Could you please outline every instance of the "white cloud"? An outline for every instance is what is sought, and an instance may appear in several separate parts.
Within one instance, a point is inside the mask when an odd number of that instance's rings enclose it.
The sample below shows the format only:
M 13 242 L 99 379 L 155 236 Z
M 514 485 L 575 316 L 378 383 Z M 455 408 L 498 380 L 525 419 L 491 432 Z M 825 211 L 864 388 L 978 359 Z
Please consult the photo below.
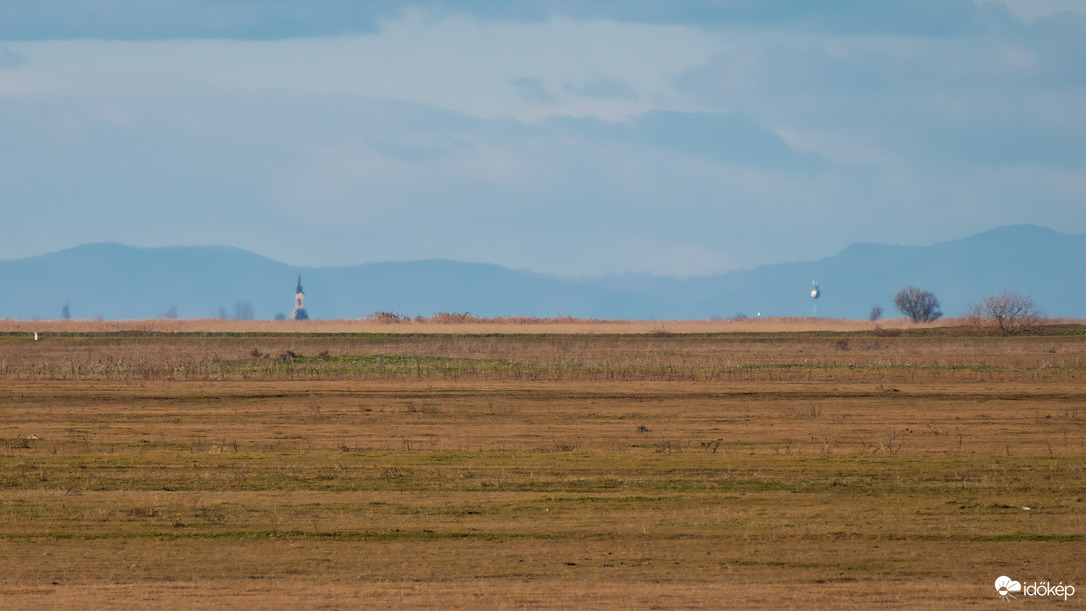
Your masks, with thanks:
M 1086 3 L 1081 0 L 974 0 L 978 5 L 993 4 L 1003 5 L 1020 18 L 1027 19 L 1034 19 L 1042 17 L 1052 17 L 1064 12 L 1086 14 Z
M 3 44 L 0 44 L 0 69 L 8 69 L 17 68 L 28 63 L 28 59 L 24 55 L 12 50 Z
M 341 264 L 377 259 L 447 258 L 485 261 L 567 275 L 643 270 L 682 275 L 830 255 L 854 240 L 921 243 L 954 238 L 1005 223 L 1040 222 L 1086 233 L 1084 162 L 1086 55 L 1075 20 L 984 24 L 928 36 L 848 34 L 852 29 L 805 27 L 801 19 L 693 26 L 559 19 L 514 23 L 414 13 L 369 33 L 327 38 L 264 40 L 58 41 L 7 43 L 21 65 L 0 71 L 0 200 L 21 201 L 19 221 L 52 223 L 57 231 L 37 242 L 15 235 L 0 246 L 0 256 L 19 256 L 45 239 L 137 241 L 146 245 L 224 241 L 298 264 Z M 69 209 L 72 202 L 94 207 L 94 214 Z
M 416 13 L 405 20 L 386 22 L 379 33 L 331 38 L 264 41 L 196 40 L 129 42 L 85 40 L 21 43 L 33 63 L 34 92 L 53 93 L 128 95 L 166 94 L 188 90 L 214 90 L 227 94 L 252 93 L 312 96 L 342 95 L 411 101 L 487 118 L 516 117 L 535 120 L 556 114 L 596 115 L 609 119 L 627 117 L 663 103 L 681 104 L 671 80 L 680 72 L 704 62 L 713 50 L 712 38 L 692 27 L 556 20 L 529 24 L 500 24 L 461 18 L 429 20 Z M 565 91 L 567 82 L 591 82 L 602 74 L 627 86 L 635 95 L 589 100 Z M 553 95 L 553 100 L 522 95 L 524 78 Z

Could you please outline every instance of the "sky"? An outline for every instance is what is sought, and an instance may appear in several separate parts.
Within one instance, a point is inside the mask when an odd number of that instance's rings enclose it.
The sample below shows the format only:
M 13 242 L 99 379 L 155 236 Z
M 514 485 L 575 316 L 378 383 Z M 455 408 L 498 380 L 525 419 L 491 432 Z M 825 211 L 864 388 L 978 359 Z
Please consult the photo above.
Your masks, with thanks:
M 137 246 L 224 245 L 242 248 L 296 266 L 328 266 L 437 258 L 489 263 L 567 277 L 637 272 L 683 277 L 831 256 L 854 242 L 929 245 L 1012 224 L 1036 224 L 1075 234 L 1086 228 L 1086 0 L 672 0 L 369 1 L 333 0 L 0 0 L 0 207 L 5 227 L 0 260 L 32 256 L 91 242 L 117 242 Z

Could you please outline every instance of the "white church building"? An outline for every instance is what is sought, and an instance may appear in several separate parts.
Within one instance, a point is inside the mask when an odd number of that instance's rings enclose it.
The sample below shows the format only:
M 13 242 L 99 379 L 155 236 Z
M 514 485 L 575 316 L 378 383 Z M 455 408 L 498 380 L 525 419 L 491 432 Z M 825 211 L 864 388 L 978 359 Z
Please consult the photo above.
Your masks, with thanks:
M 295 304 L 290 316 L 290 320 L 308 320 L 309 318 L 308 314 L 304 306 L 304 293 L 299 274 L 295 297 Z

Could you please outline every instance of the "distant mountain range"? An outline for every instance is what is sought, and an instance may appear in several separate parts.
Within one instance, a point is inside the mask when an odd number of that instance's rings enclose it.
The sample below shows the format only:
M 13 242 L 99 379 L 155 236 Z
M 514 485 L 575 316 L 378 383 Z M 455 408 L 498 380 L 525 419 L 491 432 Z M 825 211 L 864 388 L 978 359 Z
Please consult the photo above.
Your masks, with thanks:
M 867 318 L 873 306 L 881 306 L 888 317 L 897 316 L 892 297 L 904 286 L 913 285 L 935 293 L 948 317 L 959 315 L 982 297 L 1009 289 L 1032 295 L 1037 306 L 1050 316 L 1086 318 L 1086 236 L 1065 234 L 1033 225 L 1005 226 L 964 239 L 923 247 L 858 243 L 820 261 L 769 265 L 717 275 L 677 279 L 644 274 L 611 275 L 580 279 L 567 279 L 490 265 L 437 260 L 371 263 L 342 267 L 298 268 L 237 249 L 225 247 L 138 248 L 116 244 L 91 244 L 40 256 L 0 262 L 0 317 L 16 319 L 57 319 L 67 308 L 71 318 L 140 319 L 175 314 L 181 318 L 232 317 L 250 312 L 257 318 L 269 319 L 290 313 L 299 273 L 305 290 L 307 310 L 312 318 L 360 318 L 381 310 L 410 316 L 464 311 L 479 316 L 556 316 L 649 319 L 697 319 L 745 316 L 812 316 L 811 281 L 820 281 L 817 316 L 839 318 Z

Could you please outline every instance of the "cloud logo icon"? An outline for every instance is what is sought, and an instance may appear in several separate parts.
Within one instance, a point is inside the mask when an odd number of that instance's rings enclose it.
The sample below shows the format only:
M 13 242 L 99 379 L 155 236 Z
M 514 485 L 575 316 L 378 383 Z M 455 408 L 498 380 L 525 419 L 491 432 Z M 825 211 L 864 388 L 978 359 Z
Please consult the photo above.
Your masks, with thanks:
M 1022 588 L 1021 583 L 1006 576 L 1001 576 L 995 580 L 995 588 L 1001 597 L 1006 597 L 1012 592 L 1021 592 Z

